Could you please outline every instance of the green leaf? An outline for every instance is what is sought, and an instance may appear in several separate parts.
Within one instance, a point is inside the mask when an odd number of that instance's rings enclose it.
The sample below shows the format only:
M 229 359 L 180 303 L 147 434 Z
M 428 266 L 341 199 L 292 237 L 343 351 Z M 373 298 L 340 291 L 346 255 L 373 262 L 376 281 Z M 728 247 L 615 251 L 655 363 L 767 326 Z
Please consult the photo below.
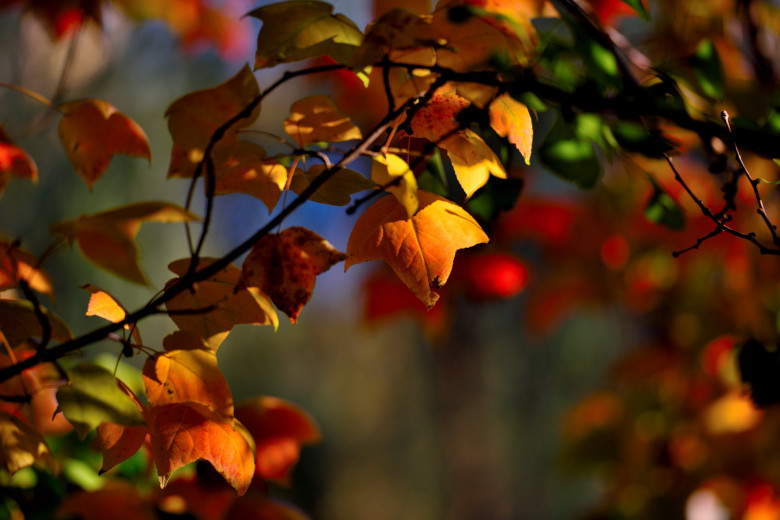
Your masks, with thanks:
M 611 128 L 613 134 L 620 146 L 625 150 L 634 153 L 638 153 L 647 157 L 654 158 L 660 158 L 675 148 L 675 143 L 666 138 L 658 131 L 650 131 L 641 124 L 624 121 L 617 121 Z
M 643 0 L 621 0 L 626 4 L 633 8 L 644 20 L 649 21 L 650 19 L 649 13 L 644 5 Z
M 566 180 L 576 183 L 580 188 L 587 189 L 594 187 L 602 172 L 602 167 L 591 140 L 584 137 L 559 116 L 555 123 L 546 136 L 539 150 L 539 156 L 542 163 L 555 174 Z
M 684 228 L 686 224 L 685 216 L 680 206 L 654 181 L 650 181 L 653 183 L 654 191 L 645 209 L 645 215 L 648 220 L 673 230 L 680 230 Z
M 513 178 L 503 179 L 492 177 L 487 184 L 474 195 L 468 202 L 468 209 L 486 221 L 492 221 L 496 219 L 502 211 L 508 211 L 513 208 L 522 191 L 524 184 L 523 178 Z
M 146 424 L 137 406 L 124 391 L 120 388 L 118 380 L 107 370 L 97 365 L 90 363 L 82 363 L 68 370 L 69 384 L 60 388 L 57 393 L 58 408 L 73 425 L 82 440 L 91 431 L 104 422 L 108 422 L 126 425 L 135 425 Z
M 690 61 L 694 69 L 694 73 L 701 89 L 702 93 L 711 98 L 718 100 L 722 100 L 724 95 L 722 81 L 723 80 L 722 67 L 716 48 L 711 40 L 704 40 L 698 47 L 695 54 Z
M 353 22 L 341 14 L 332 15 L 333 6 L 325 2 L 300 0 L 276 3 L 253 10 L 247 15 L 260 19 L 263 24 L 258 36 L 255 64 L 255 69 L 271 67 L 281 63 L 288 63 L 326 55 L 340 63 L 346 63 L 363 40 L 363 34 Z

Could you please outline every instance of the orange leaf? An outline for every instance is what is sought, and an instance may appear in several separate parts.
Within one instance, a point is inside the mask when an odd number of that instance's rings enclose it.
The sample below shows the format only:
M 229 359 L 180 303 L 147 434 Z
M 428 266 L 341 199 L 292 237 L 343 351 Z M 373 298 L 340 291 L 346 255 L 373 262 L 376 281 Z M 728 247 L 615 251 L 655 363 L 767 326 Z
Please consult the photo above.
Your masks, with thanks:
M 273 498 L 267 497 L 257 493 L 252 493 L 241 498 L 235 502 L 229 510 L 224 520 L 309 520 L 310 517 L 300 510 L 292 505 Z
M 192 291 L 184 291 L 166 303 L 166 307 L 172 319 L 180 329 L 193 332 L 202 338 L 210 349 L 216 350 L 236 324 L 272 325 L 276 331 L 278 324 L 278 318 L 268 296 L 255 287 L 236 287 L 241 277 L 240 269 L 232 264 L 208 279 L 195 284 Z M 181 277 L 186 273 L 190 263 L 189 258 L 171 262 L 169 269 Z M 215 259 L 201 258 L 198 265 L 202 267 L 211 264 Z
M 246 492 L 254 475 L 255 467 L 254 447 L 247 437 L 248 433 L 242 432 L 243 426 L 236 421 L 218 421 L 205 416 L 187 404 L 174 404 L 157 408 L 150 412 L 151 448 L 155 462 L 161 487 L 166 486 L 172 473 L 185 465 L 202 458 L 206 460 L 242 495 Z
M 139 125 L 105 101 L 92 99 L 64 103 L 60 108 L 64 114 L 58 128 L 60 138 L 69 160 L 90 189 L 103 174 L 115 153 L 145 158 L 151 161 L 151 153 L 147 137 Z
M 53 461 L 50 450 L 40 433 L 19 419 L 4 411 L 0 411 L 0 466 L 12 474 L 21 469 L 27 467 L 40 460 L 52 465 Z
M 38 268 L 39 262 L 32 254 L 5 240 L 0 240 L 0 290 L 2 290 L 18 287 L 19 280 L 25 280 L 32 289 L 42 293 L 51 295 L 53 291 L 51 282 L 46 274 Z
M 190 178 L 194 176 L 197 165 L 203 159 L 206 146 L 217 129 L 239 113 L 254 99 L 260 95 L 258 84 L 249 66 L 245 65 L 234 77 L 216 87 L 190 93 L 178 99 L 167 109 L 168 127 L 174 142 L 168 176 Z M 260 109 L 259 104 L 249 116 L 230 128 L 214 148 L 215 156 L 226 157 L 230 155 L 225 152 L 235 146 L 237 142 L 236 132 L 251 125 L 259 117 Z
M 510 142 L 515 145 L 525 159 L 526 164 L 530 164 L 530 159 L 533 135 L 532 121 L 527 107 L 513 98 L 509 94 L 505 93 L 495 99 L 489 106 L 490 125 L 500 137 L 507 137 Z
M 359 70 L 379 62 L 383 56 L 388 55 L 393 50 L 407 50 L 430 46 L 436 43 L 430 27 L 430 23 L 418 14 L 405 9 L 397 8 L 384 14 L 371 25 L 361 45 L 355 52 L 350 60 L 350 67 L 354 70 Z
M 4 191 L 9 181 L 11 176 L 15 176 L 37 182 L 38 178 L 37 168 L 35 162 L 20 148 L 16 146 L 7 135 L 2 124 L 0 126 L 0 195 Z
M 298 459 L 300 446 L 320 442 L 321 438 L 319 427 L 311 416 L 301 408 L 286 400 L 268 396 L 261 396 L 240 403 L 236 408 L 236 416 L 247 428 L 255 440 L 257 447 L 256 474 L 266 480 L 271 480 L 281 484 L 288 484 L 290 472 Z
M 140 496 L 137 487 L 132 483 L 120 480 L 115 480 L 109 482 L 99 490 L 93 491 L 79 491 L 69 496 L 63 503 L 58 512 L 58 517 L 77 517 L 83 520 L 101 520 L 107 518 L 112 518 L 126 520 L 153 520 L 157 518 L 154 512 L 145 499 Z
M 432 290 L 443 286 L 450 274 L 456 250 L 488 242 L 488 237 L 474 219 L 459 206 L 438 195 L 419 191 L 420 208 L 414 217 L 408 218 L 406 211 L 393 197 L 385 197 L 368 208 L 355 225 L 348 242 L 345 270 L 353 265 L 370 260 L 384 259 L 398 276 L 427 307 L 432 307 L 440 296 Z
M 112 322 L 117 323 L 125 319 L 127 313 L 125 309 L 111 294 L 92 284 L 86 284 L 79 287 L 91 293 L 90 299 L 88 305 L 86 316 L 97 316 Z M 124 328 L 131 331 L 133 338 L 138 345 L 142 344 L 140 333 L 137 327 L 125 323 Z
M 146 284 L 146 279 L 138 264 L 138 252 L 133 240 L 143 222 L 153 221 L 169 223 L 197 220 L 196 216 L 171 203 L 154 201 L 131 204 L 92 215 L 83 215 L 77 219 L 63 221 L 52 226 L 52 231 L 62 235 L 71 242 L 77 241 L 79 248 L 85 257 L 99 266 L 133 282 Z
M 292 115 L 284 121 L 285 131 L 298 142 L 301 147 L 320 142 L 338 142 L 361 138 L 362 134 L 349 117 L 342 114 L 328 96 L 320 95 L 304 98 L 292 104 L 290 111 Z
M 144 365 L 143 376 L 149 407 L 156 408 L 171 404 L 190 403 L 201 405 L 220 418 L 229 419 L 233 418 L 233 402 L 230 389 L 224 376 L 217 366 L 216 354 L 205 350 L 176 350 L 148 358 Z
M 326 271 L 334 264 L 344 260 L 345 256 L 319 235 L 303 227 L 291 227 L 278 234 L 270 234 L 258 241 L 243 263 L 243 284 L 249 287 L 256 287 L 269 295 L 276 306 L 288 315 L 291 322 L 295 324 L 300 311 L 311 297 L 316 281 L 316 276 Z
M 476 191 L 488 182 L 490 175 L 503 179 L 507 178 L 504 168 L 497 156 L 479 135 L 469 129 L 462 129 L 452 136 L 442 141 L 439 145 L 442 149 L 446 150 L 458 180 L 467 197 L 471 197 Z

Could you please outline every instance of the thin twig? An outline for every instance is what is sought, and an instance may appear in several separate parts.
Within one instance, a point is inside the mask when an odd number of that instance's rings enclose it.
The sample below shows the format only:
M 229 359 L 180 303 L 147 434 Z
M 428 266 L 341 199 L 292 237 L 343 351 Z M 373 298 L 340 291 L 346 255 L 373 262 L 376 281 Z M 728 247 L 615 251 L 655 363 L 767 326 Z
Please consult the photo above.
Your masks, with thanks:
M 63 113 L 59 107 L 49 99 L 35 91 L 22 86 L 4 82 L 0 82 L 0 88 L 6 88 L 20 93 L 36 101 L 53 110 Z
M 678 257 L 683 254 L 689 251 L 697 249 L 707 240 L 716 236 L 720 234 L 724 231 L 723 227 L 719 225 L 710 233 L 702 237 L 698 238 L 695 244 L 684 249 L 677 251 L 672 252 L 673 257 Z
M 753 190 L 756 201 L 758 207 L 757 212 L 762 218 L 772 237 L 773 242 L 776 247 L 780 247 L 780 238 L 778 237 L 776 227 L 769 218 L 758 190 L 759 181 L 753 179 L 746 166 L 743 160 L 729 121 L 729 116 L 728 112 L 724 110 L 720 115 L 730 135 L 736 157 L 742 171 L 748 180 Z

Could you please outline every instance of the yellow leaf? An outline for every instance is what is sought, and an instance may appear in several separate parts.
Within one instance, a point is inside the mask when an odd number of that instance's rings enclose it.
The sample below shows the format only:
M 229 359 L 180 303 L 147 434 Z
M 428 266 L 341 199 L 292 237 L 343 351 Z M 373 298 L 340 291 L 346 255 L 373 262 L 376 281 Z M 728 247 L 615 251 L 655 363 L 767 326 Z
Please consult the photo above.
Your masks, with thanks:
M 382 198 L 366 210 L 355 225 L 348 242 L 345 270 L 351 266 L 366 261 L 384 259 L 397 275 L 424 304 L 431 308 L 440 296 L 432 290 L 445 284 L 450 275 L 455 254 L 457 250 L 488 242 L 488 238 L 477 222 L 461 207 L 442 197 L 428 192 L 418 191 L 420 208 L 414 217 L 409 218 L 406 209 L 393 197 Z
M 489 106 L 490 125 L 500 137 L 505 137 L 513 144 L 524 157 L 526 164 L 530 164 L 530 160 L 533 136 L 532 120 L 528 109 L 525 105 L 517 101 L 508 94 L 504 93 L 496 98 Z
M 749 396 L 733 391 L 714 401 L 704 412 L 705 423 L 709 432 L 715 435 L 744 432 L 758 426 L 763 416 L 763 412 L 755 408 Z
M 389 55 L 393 51 L 399 51 L 417 49 L 433 46 L 437 44 L 429 23 L 425 18 L 413 12 L 398 8 L 390 11 L 381 16 L 369 29 L 360 47 L 354 53 L 349 64 L 351 68 L 360 70 L 379 62 L 383 56 Z
M 197 165 L 203 159 L 206 147 L 215 131 L 240 112 L 253 100 L 260 95 L 260 90 L 254 75 L 247 64 L 234 77 L 216 87 L 190 93 L 180 98 L 170 105 L 165 114 L 168 119 L 168 127 L 173 139 L 173 145 L 168 177 L 177 177 L 190 178 L 194 176 Z M 230 128 L 214 148 L 214 155 L 226 158 L 231 154 L 227 151 L 234 147 L 238 140 L 235 132 L 249 126 L 256 121 L 260 113 L 259 104 L 249 116 Z
M 4 411 L 0 411 L 0 465 L 11 474 L 23 468 L 30 466 L 40 460 L 46 462 L 53 470 L 54 462 L 50 450 L 40 433 L 19 419 Z
M 76 241 L 81 251 L 86 258 L 103 268 L 131 281 L 146 285 L 146 279 L 138 264 L 138 253 L 134 239 L 142 223 L 152 221 L 168 223 L 197 220 L 196 216 L 171 203 L 152 201 L 132 204 L 92 215 L 84 215 L 72 220 L 63 221 L 52 226 L 52 231 L 63 236 L 70 242 Z
M 146 135 L 139 125 L 105 101 L 92 99 L 64 103 L 60 108 L 64 115 L 58 127 L 59 135 L 69 160 L 90 189 L 102 175 L 116 153 L 145 158 L 151 161 L 151 153 Z
M 467 197 L 471 197 L 478 189 L 485 185 L 491 175 L 504 179 L 508 177 L 500 161 L 493 151 L 479 135 L 468 129 L 463 129 L 438 144 L 442 149 L 446 150 L 458 180 Z
M 226 157 L 220 159 L 216 166 L 216 172 L 215 195 L 222 195 L 234 193 L 245 193 L 260 199 L 271 213 L 276 204 L 287 181 L 288 169 L 275 159 L 267 158 L 263 148 L 253 143 L 246 141 L 237 141 L 233 147 L 223 152 Z
M 374 182 L 379 185 L 385 187 L 386 191 L 390 192 L 407 211 L 409 217 L 413 216 L 416 212 L 419 206 L 417 194 L 418 189 L 416 179 L 408 164 L 402 159 L 396 155 L 392 154 L 387 154 L 384 156 L 379 156 L 375 157 L 372 163 L 371 177 Z
M 321 95 L 304 98 L 295 102 L 291 108 L 291 116 L 283 122 L 285 131 L 298 142 L 301 147 L 318 142 L 338 142 L 363 138 L 360 130 L 351 120 L 348 116 L 343 115 L 328 96 Z
M 111 294 L 92 284 L 86 284 L 79 287 L 86 290 L 91 294 L 87 309 L 86 316 L 97 316 L 112 322 L 117 323 L 125 319 L 127 314 L 125 309 Z M 137 344 L 142 344 L 138 328 L 125 323 L 124 328 L 132 331 L 133 338 Z

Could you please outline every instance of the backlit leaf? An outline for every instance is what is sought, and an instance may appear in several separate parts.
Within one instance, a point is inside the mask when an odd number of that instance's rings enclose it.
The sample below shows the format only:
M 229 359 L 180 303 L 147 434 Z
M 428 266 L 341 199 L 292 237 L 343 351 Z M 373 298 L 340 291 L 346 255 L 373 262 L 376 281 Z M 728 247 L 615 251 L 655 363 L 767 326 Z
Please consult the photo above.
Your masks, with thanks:
M 52 231 L 63 236 L 71 243 L 75 241 L 86 258 L 103 268 L 131 281 L 146 284 L 146 279 L 138 264 L 138 253 L 134 239 L 142 223 L 151 221 L 169 223 L 197 220 L 196 216 L 171 203 L 154 201 L 131 204 L 92 215 L 84 215 L 72 220 L 63 221 L 52 226 Z
M 32 338 L 41 338 L 43 332 L 39 321 L 34 311 L 33 305 L 30 301 L 0 300 L 0 330 L 12 348 Z M 65 341 L 74 338 L 68 326 L 64 321 L 47 309 L 43 308 L 43 313 L 48 319 L 51 326 L 51 339 L 55 341 Z
M 371 175 L 373 181 L 379 185 L 385 187 L 385 190 L 392 194 L 407 211 L 409 218 L 417 211 L 419 204 L 417 193 L 417 183 L 414 174 L 405 161 L 396 155 L 392 154 L 385 154 L 387 155 L 373 157 Z
M 533 135 L 532 121 L 528 108 L 523 104 L 517 101 L 508 94 L 504 93 L 495 99 L 489 106 L 490 124 L 499 136 L 505 137 L 516 146 L 525 159 L 526 164 L 530 164 L 530 159 Z
M 97 365 L 89 363 L 82 363 L 68 370 L 69 385 L 60 387 L 57 394 L 60 410 L 73 425 L 79 435 L 83 439 L 91 431 L 104 422 L 116 423 L 126 425 L 139 425 L 144 424 L 144 420 L 136 404 L 121 387 L 117 379 L 107 370 Z
M 172 319 L 180 329 L 194 333 L 212 349 L 216 350 L 236 324 L 272 325 L 275 331 L 278 326 L 278 318 L 268 296 L 255 287 L 236 288 L 241 276 L 241 270 L 232 264 L 210 278 L 195 284 L 192 291 L 183 291 L 166 303 L 166 307 Z M 171 263 L 168 269 L 182 277 L 189 269 L 190 259 L 182 259 Z M 211 264 L 215 260 L 210 258 L 200 258 L 199 267 Z
M 115 154 L 121 154 L 145 158 L 151 161 L 151 153 L 147 137 L 141 127 L 107 102 L 95 99 L 88 99 L 61 104 L 60 109 L 64 114 L 58 128 L 60 138 L 69 160 L 90 189 L 102 175 Z
M 144 425 L 132 426 L 126 426 L 113 423 L 103 423 L 97 427 L 96 436 L 96 443 L 103 457 L 100 473 L 104 473 L 108 471 L 135 454 L 143 445 L 149 434 L 148 426 Z
M 645 216 L 651 221 L 674 230 L 679 230 L 684 228 L 686 224 L 686 220 L 685 215 L 680 207 L 659 185 L 654 182 L 652 195 L 645 208 Z
M 321 438 L 320 429 L 312 417 L 305 411 L 291 402 L 271 396 L 261 396 L 244 401 L 237 405 L 235 410 L 236 416 L 247 428 L 255 440 L 257 448 L 256 473 L 261 478 L 285 484 L 289 482 L 289 474 L 298 459 L 300 446 L 320 442 Z
M 201 405 L 222 419 L 231 419 L 233 415 L 233 402 L 230 389 L 224 376 L 218 367 L 215 353 L 207 350 L 177 350 L 156 355 L 147 359 L 143 372 L 146 393 L 150 407 L 157 408 L 170 404 L 191 403 Z
M 507 178 L 504 168 L 495 153 L 479 135 L 469 129 L 464 129 L 459 131 L 454 135 L 440 142 L 439 146 L 446 151 L 454 170 L 459 183 L 468 198 L 487 183 L 491 175 L 503 179 Z
M 584 190 L 594 187 L 602 172 L 602 166 L 595 152 L 593 144 L 589 138 L 578 134 L 563 118 L 558 117 L 539 148 L 539 156 L 542 163 L 558 176 L 575 183 Z
M 285 131 L 298 142 L 301 147 L 320 142 L 338 142 L 361 138 L 362 134 L 349 117 L 342 114 L 328 96 L 319 95 L 304 98 L 293 103 L 290 110 L 291 114 L 284 122 Z
M 327 55 L 337 62 L 345 63 L 363 40 L 363 34 L 352 21 L 340 14 L 332 15 L 333 6 L 325 2 L 305 0 L 282 2 L 258 8 L 247 15 L 260 19 L 263 24 L 258 36 L 255 69 Z
M 168 107 L 165 114 L 168 119 L 168 127 L 173 139 L 173 145 L 168 177 L 177 177 L 190 178 L 194 176 L 197 165 L 204 157 L 205 149 L 215 131 L 242 110 L 261 93 L 259 87 L 250 67 L 246 64 L 234 77 L 215 87 L 190 93 L 178 99 Z M 236 131 L 249 126 L 256 121 L 260 113 L 259 105 L 249 116 L 230 128 L 214 148 L 214 156 L 227 157 L 237 142 Z
M 112 322 L 117 323 L 121 321 L 126 317 L 127 313 L 123 306 L 111 295 L 102 289 L 92 284 L 86 284 L 80 287 L 86 290 L 91 294 L 87 309 L 86 316 L 97 316 Z M 138 328 L 125 323 L 124 328 L 132 331 L 133 338 L 137 344 L 142 344 Z
M 242 431 L 243 426 L 235 420 L 221 421 L 211 419 L 187 404 L 173 404 L 158 408 L 151 414 L 150 425 L 151 449 L 156 466 L 161 487 L 166 486 L 172 473 L 185 465 L 200 459 L 205 459 L 235 488 L 239 495 L 244 495 L 255 473 L 255 458 L 254 447 Z
M 31 253 L 5 240 L 0 239 L 0 290 L 18 287 L 20 280 L 25 280 L 33 290 L 51 295 L 53 290 L 50 279 L 43 270 L 38 267 L 39 262 Z
M 719 100 L 723 100 L 723 78 L 722 65 L 716 48 L 712 41 L 706 40 L 700 43 L 696 50 L 695 54 L 691 59 L 691 65 L 693 66 L 695 75 L 702 92 L 706 95 L 714 99 Z
M 35 163 L 24 150 L 14 145 L 14 144 L 5 132 L 3 125 L 0 125 L 0 193 L 1 195 L 10 181 L 11 176 L 15 176 L 37 182 L 38 178 L 38 171 Z
M 275 305 L 289 316 L 291 322 L 295 324 L 300 311 L 311 297 L 316 281 L 316 276 L 326 271 L 334 264 L 344 260 L 345 256 L 319 235 L 302 227 L 292 227 L 284 230 L 279 234 L 270 234 L 258 241 L 243 263 L 243 284 L 252 287 L 256 287 L 270 296 Z
M 349 64 L 352 68 L 360 70 L 380 61 L 383 56 L 388 55 L 394 50 L 407 50 L 436 45 L 437 44 L 429 23 L 418 14 L 404 9 L 396 8 L 384 14 L 371 25 L 360 47 L 354 54 Z
M 393 197 L 385 197 L 368 208 L 355 225 L 348 242 L 345 270 L 351 266 L 365 261 L 383 259 L 388 263 L 397 275 L 427 307 L 432 307 L 440 296 L 432 290 L 445 284 L 450 274 L 456 250 L 488 242 L 488 237 L 474 219 L 459 206 L 440 196 L 420 191 L 418 195 L 420 202 L 420 208 L 413 218 L 408 218 L 406 211 Z
M 4 411 L 0 411 L 0 465 L 7 471 L 12 474 L 25 467 L 30 466 L 40 459 L 52 465 L 53 461 L 49 447 L 41 435 L 33 428 L 19 419 Z
M 411 127 L 414 137 L 419 137 L 427 139 L 432 142 L 437 143 L 442 139 L 453 134 L 462 126 L 456 119 L 457 115 L 471 104 L 468 100 L 456 94 L 454 85 L 446 84 L 435 92 L 430 101 L 415 114 L 411 121 Z
M 335 173 L 330 179 L 314 192 L 309 201 L 338 206 L 348 205 L 351 201 L 351 195 L 366 190 L 373 189 L 376 185 L 363 175 L 353 170 L 344 168 Z M 326 169 L 325 165 L 312 165 L 307 172 L 296 172 L 292 180 L 290 188 L 299 195 Z

